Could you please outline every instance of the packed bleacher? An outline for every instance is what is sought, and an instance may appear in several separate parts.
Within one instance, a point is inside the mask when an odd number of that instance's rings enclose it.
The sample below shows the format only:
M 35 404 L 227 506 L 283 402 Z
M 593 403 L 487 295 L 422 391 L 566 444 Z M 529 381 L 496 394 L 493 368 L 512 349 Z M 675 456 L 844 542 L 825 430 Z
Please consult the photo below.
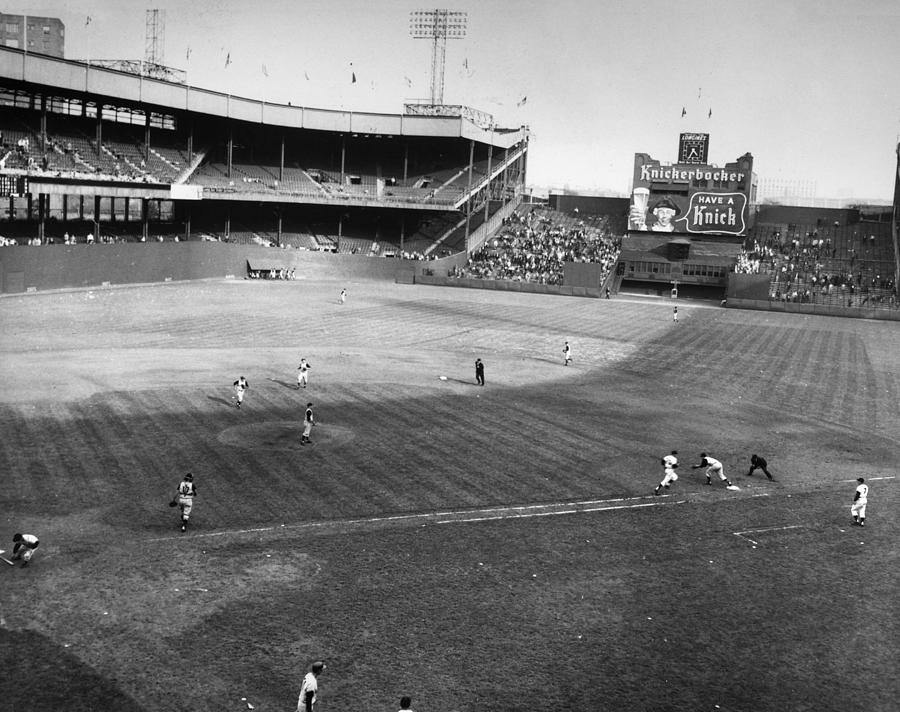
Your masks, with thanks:
M 860 223 L 844 226 L 757 225 L 746 240 L 741 254 L 734 269 L 736 273 L 769 275 L 769 299 L 775 301 L 839 306 L 895 309 L 900 307 L 894 277 L 895 264 L 889 222 Z
M 559 285 L 563 283 L 564 265 L 568 262 L 588 262 L 602 265 L 605 278 L 617 260 L 621 247 L 621 236 L 612 234 L 608 217 L 602 216 L 581 216 L 541 208 L 523 207 L 506 218 L 499 233 L 485 244 L 480 251 L 472 254 L 464 267 L 454 269 L 449 276 L 457 277 L 534 282 L 540 284 Z

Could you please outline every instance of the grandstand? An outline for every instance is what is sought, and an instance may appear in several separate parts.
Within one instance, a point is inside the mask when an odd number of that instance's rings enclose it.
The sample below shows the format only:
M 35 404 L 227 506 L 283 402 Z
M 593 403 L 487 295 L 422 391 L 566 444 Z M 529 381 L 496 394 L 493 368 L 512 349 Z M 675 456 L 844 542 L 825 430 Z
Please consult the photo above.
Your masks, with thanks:
M 98 242 L 192 241 L 204 240 L 360 255 L 430 258 L 473 249 L 520 203 L 526 179 L 527 129 L 486 128 L 462 110 L 453 115 L 376 114 L 278 105 L 0 46 L 0 175 L 27 179 L 28 191 L 3 195 L 0 232 L 10 243 L 47 245 Z

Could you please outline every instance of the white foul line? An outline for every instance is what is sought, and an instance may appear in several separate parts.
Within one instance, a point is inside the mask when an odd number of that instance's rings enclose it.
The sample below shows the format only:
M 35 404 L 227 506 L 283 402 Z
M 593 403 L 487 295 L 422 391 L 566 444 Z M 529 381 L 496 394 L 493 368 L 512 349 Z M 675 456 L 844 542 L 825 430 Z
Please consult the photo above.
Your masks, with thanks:
M 749 534 L 764 533 L 774 531 L 782 531 L 792 529 L 803 528 L 803 525 L 789 525 L 791 526 L 776 527 L 748 530 L 740 532 L 733 532 L 733 534 L 748 541 L 754 545 L 758 545 L 758 542 L 744 535 Z
M 314 529 L 338 526 L 358 527 L 368 525 L 419 520 L 439 524 L 462 523 L 497 520 L 507 518 L 525 518 L 645 507 L 684 503 L 688 500 L 668 501 L 656 499 L 650 502 L 643 502 L 647 496 L 599 500 L 575 501 L 542 504 L 496 507 L 472 510 L 457 510 L 344 520 L 333 520 L 225 531 L 192 534 L 190 538 L 205 538 L 295 529 Z M 186 537 L 182 534 L 148 539 L 143 541 L 153 542 L 173 540 L 182 540 Z M 639 500 L 636 504 L 612 504 L 634 501 Z

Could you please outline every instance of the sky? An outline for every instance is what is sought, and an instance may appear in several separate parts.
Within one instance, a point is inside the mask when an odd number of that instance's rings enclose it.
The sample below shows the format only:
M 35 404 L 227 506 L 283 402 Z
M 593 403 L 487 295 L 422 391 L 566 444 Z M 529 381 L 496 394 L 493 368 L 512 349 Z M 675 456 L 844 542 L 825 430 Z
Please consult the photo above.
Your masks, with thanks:
M 710 133 L 709 160 L 719 166 L 751 152 L 759 180 L 815 181 L 817 198 L 892 199 L 900 129 L 900 3 L 895 0 L 551 0 L 487 0 L 429 5 L 407 0 L 81 0 L 13 0 L 4 6 L 7 13 L 59 17 L 66 26 L 65 54 L 68 59 L 143 59 L 148 9 L 165 11 L 164 64 L 184 70 L 191 85 L 256 99 L 313 107 L 399 114 L 405 102 L 431 97 L 432 42 L 409 36 L 410 12 L 440 8 L 466 12 L 466 37 L 446 40 L 443 103 L 462 104 L 489 113 L 503 127 L 527 126 L 531 134 L 527 181 L 532 186 L 607 194 L 627 194 L 631 186 L 635 152 L 647 153 L 664 162 L 675 162 L 680 132 Z

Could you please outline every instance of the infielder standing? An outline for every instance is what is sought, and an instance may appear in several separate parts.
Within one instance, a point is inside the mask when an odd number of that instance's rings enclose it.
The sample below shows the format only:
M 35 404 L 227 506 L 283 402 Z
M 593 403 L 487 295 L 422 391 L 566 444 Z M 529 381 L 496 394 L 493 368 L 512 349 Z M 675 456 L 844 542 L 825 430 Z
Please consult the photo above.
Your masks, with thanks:
M 858 486 L 855 491 L 853 502 L 851 506 L 851 513 L 853 517 L 853 524 L 861 526 L 864 526 L 866 514 L 866 510 L 868 491 L 868 486 L 865 482 L 864 478 L 861 477 L 857 479 Z
M 302 358 L 298 367 L 298 382 L 297 389 L 306 388 L 308 381 L 308 372 L 311 367 L 306 358 Z
M 669 488 L 671 483 L 677 481 L 678 477 L 675 470 L 678 466 L 677 455 L 677 451 L 673 450 L 670 455 L 664 456 L 661 461 L 664 469 L 664 477 L 654 491 L 654 495 L 659 495 L 661 488 Z
M 196 488 L 193 482 L 193 475 L 189 471 L 177 488 L 174 500 L 180 508 L 181 514 L 181 531 L 185 532 L 188 521 L 192 510 L 193 500 L 197 493 Z
M 34 552 L 39 545 L 39 540 L 35 535 L 16 533 L 13 537 L 14 544 L 12 554 L 12 560 L 22 560 L 22 567 L 27 566 L 33 556 Z
M 297 712 L 312 712 L 317 701 L 317 693 L 318 689 L 317 678 L 326 667 L 325 663 L 321 661 L 316 661 L 311 666 L 310 671 L 305 676 L 301 688 L 297 706 Z
M 233 384 L 234 394 L 234 398 L 236 401 L 236 408 L 241 408 L 245 392 L 250 388 L 249 384 L 245 378 L 242 376 Z
M 304 419 L 304 428 L 301 440 L 301 446 L 311 442 L 309 435 L 310 436 L 312 428 L 315 424 L 315 421 L 312 408 L 312 404 L 311 402 L 307 404 Z
M 563 351 L 565 361 L 565 365 L 568 366 L 570 361 L 572 360 L 571 352 L 571 348 L 567 340 L 564 345 Z
M 692 469 L 698 469 L 706 466 L 706 485 L 712 485 L 711 478 L 713 474 L 718 475 L 719 479 L 725 482 L 730 488 L 732 484 L 725 475 L 722 463 L 716 459 L 709 456 L 704 452 L 701 455 L 701 462 L 696 465 L 692 465 Z
M 347 290 L 346 289 L 342 289 L 339 296 L 339 303 L 343 305 L 346 301 L 347 294 Z

